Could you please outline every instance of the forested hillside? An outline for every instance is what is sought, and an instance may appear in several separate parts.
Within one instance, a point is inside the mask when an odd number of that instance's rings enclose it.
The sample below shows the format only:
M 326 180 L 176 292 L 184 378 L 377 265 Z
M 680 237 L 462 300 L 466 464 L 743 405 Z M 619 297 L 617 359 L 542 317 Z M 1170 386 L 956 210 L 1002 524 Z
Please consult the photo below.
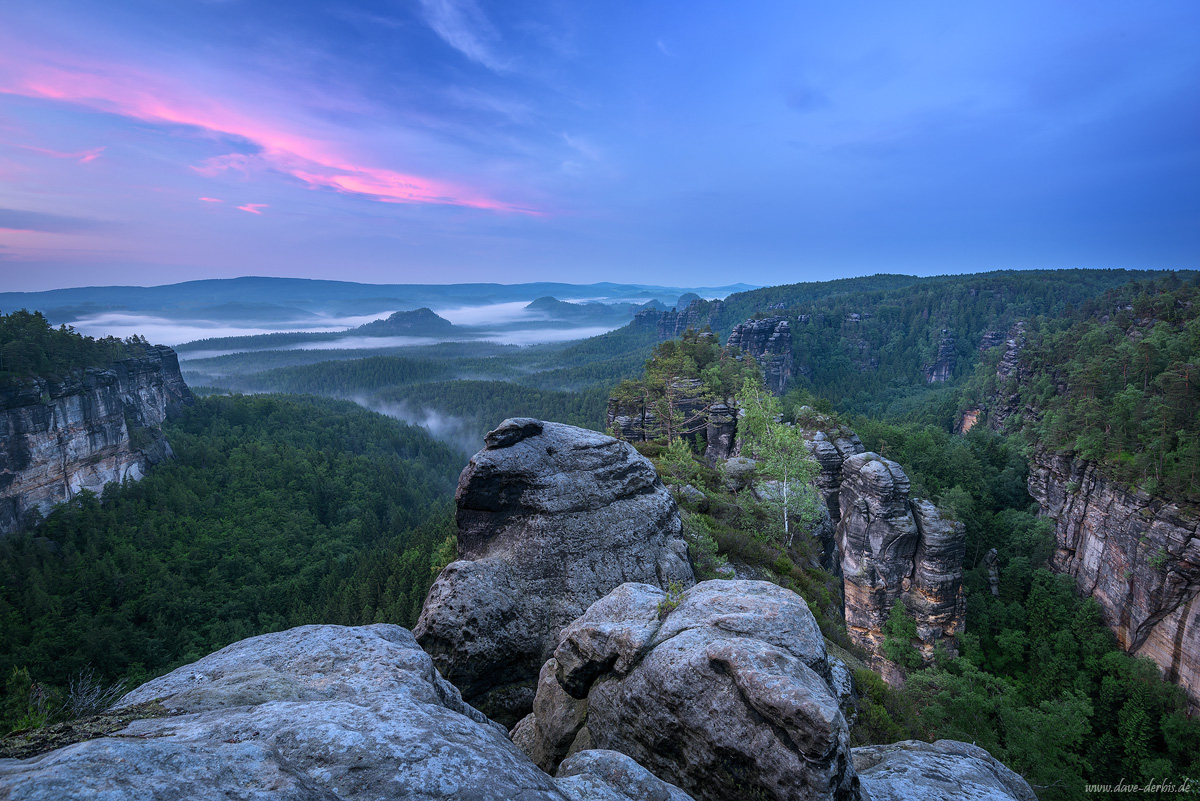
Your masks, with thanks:
M 453 526 L 449 505 L 462 458 L 424 432 L 345 402 L 280 396 L 208 397 L 164 429 L 177 455 L 135 484 L 109 485 L 102 498 L 83 492 L 69 505 L 56 509 L 35 531 L 0 538 L 0 623 L 5 633 L 0 648 L 0 677 L 15 678 L 14 692 L 20 693 L 22 672 L 48 690 L 60 690 L 88 666 L 106 680 L 128 679 L 133 685 L 247 636 L 310 622 L 367 623 L 379 619 L 411 626 L 433 577 L 431 567 Z M 12 696 L 4 720 L 13 726 L 30 710 Z
M 71 372 L 86 367 L 106 367 L 121 359 L 142 355 L 147 343 L 136 339 L 123 340 L 113 337 L 94 338 L 82 336 L 68 326 L 52 327 L 40 311 L 21 310 L 0 315 L 0 386 L 13 383 L 22 378 L 36 376 L 58 381 Z

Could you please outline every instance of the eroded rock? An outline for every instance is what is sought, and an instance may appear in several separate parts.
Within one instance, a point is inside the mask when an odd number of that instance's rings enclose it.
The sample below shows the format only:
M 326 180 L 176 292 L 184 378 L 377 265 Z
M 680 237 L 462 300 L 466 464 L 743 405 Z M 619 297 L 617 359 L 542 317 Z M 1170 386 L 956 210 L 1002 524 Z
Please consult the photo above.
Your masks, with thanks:
M 847 726 L 832 685 L 833 677 L 824 642 L 806 603 L 796 594 L 768 582 L 706 581 L 675 597 L 647 584 L 625 584 L 591 606 L 584 615 L 564 630 L 551 667 L 544 672 L 533 714 L 520 723 L 513 737 L 545 770 L 554 770 L 567 755 L 585 747 L 617 750 L 698 799 L 724 799 L 754 796 L 771 799 L 857 799 L 857 781 L 849 759 Z M 575 704 L 586 703 L 585 715 Z
M 519 418 L 507 420 L 487 436 L 488 447 L 476 454 L 462 474 L 457 494 L 459 560 L 446 567 L 431 589 L 414 632 L 444 676 L 460 688 L 468 701 L 508 727 L 530 711 L 540 668 L 553 653 L 560 630 L 616 586 L 631 580 L 661 587 L 693 585 L 694 580 L 675 502 L 660 482 L 652 464 L 626 443 L 598 433 L 556 423 Z
M 887 745 L 853 748 L 853 761 L 863 788 L 873 801 L 1027 801 L 1036 801 L 1036 796 L 1026 781 L 978 746 L 957 741 L 941 740 L 931 743 L 910 740 Z

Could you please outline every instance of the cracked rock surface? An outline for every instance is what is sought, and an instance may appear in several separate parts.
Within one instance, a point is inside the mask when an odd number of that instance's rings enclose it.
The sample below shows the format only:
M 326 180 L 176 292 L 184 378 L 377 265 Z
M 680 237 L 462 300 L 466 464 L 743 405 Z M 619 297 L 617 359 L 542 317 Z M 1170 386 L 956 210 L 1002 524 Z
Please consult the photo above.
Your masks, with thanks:
M 459 559 L 443 571 L 429 592 L 414 632 L 443 675 L 460 688 L 467 701 L 508 727 L 531 710 L 540 668 L 554 652 L 560 630 L 622 582 L 642 582 L 662 588 L 695 584 L 676 504 L 661 482 L 651 462 L 628 444 L 590 430 L 527 418 L 508 419 L 485 437 L 486 448 L 475 455 L 461 475 L 456 497 Z
M 755 792 L 768 799 L 858 799 L 858 783 L 850 758 L 847 724 L 839 708 L 823 639 L 805 602 L 796 594 L 765 581 L 705 581 L 675 597 L 647 584 L 624 584 L 596 603 L 563 631 L 559 646 L 543 670 L 534 709 L 513 731 L 513 740 L 548 772 L 579 751 L 597 747 L 622 752 L 697 799 L 739 798 Z

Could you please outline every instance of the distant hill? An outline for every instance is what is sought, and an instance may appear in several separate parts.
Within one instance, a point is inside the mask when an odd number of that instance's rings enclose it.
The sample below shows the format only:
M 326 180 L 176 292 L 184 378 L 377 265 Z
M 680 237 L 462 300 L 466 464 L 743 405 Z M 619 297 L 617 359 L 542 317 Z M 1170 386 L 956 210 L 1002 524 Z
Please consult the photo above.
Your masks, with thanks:
M 454 331 L 455 327 L 451 322 L 439 316 L 427 307 L 423 307 L 416 310 L 395 312 L 386 319 L 378 320 L 360 326 L 350 332 L 368 336 L 402 335 L 423 337 L 448 335 Z

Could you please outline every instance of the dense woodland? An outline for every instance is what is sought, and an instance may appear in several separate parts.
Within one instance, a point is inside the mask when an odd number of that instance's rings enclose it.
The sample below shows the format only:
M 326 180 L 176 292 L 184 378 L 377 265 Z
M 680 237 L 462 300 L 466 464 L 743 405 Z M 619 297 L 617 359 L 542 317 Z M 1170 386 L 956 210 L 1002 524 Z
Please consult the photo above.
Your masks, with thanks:
M 40 311 L 21 310 L 0 316 L 0 386 L 10 385 L 23 378 L 40 377 L 57 382 L 73 372 L 86 367 L 107 367 L 119 360 L 142 355 L 147 344 L 144 340 L 133 338 L 123 340 L 113 337 L 97 339 L 80 335 L 68 326 L 52 327 Z
M 903 464 L 915 495 L 932 499 L 966 525 L 968 619 L 959 657 L 910 668 L 905 690 L 892 690 L 865 668 L 856 672 L 861 695 L 852 734 L 856 744 L 919 737 L 974 741 L 1026 776 L 1044 799 L 1082 799 L 1082 784 L 1200 776 L 1200 721 L 1188 719 L 1182 692 L 1160 680 L 1155 666 L 1122 653 L 1091 600 L 1079 600 L 1070 581 L 1045 567 L 1054 540 L 1025 490 L 1030 447 L 1054 448 L 1097 462 L 1118 479 L 1170 498 L 1195 501 L 1200 453 L 1200 400 L 1197 396 L 1197 274 L 1062 271 L 921 279 L 887 276 L 765 289 L 731 296 L 713 326 L 719 335 L 659 343 L 654 330 L 632 326 L 581 342 L 523 348 L 470 342 L 365 352 L 271 350 L 198 359 L 184 365 L 221 390 L 288 391 L 354 398 L 374 407 L 438 415 L 458 422 L 458 446 L 469 451 L 503 417 L 528 415 L 602 429 L 607 398 L 624 379 L 623 396 L 668 404 L 673 383 L 692 378 L 712 398 L 734 395 L 755 364 L 718 346 L 732 325 L 754 315 L 808 315 L 792 326 L 797 372 L 779 407 L 783 421 L 811 418 L 813 407 L 857 431 L 867 447 Z M 210 396 L 164 430 L 178 457 L 138 483 L 79 498 L 50 515 L 35 531 L 0 541 L 0 618 L 6 632 L 0 667 L 9 684 L 3 724 L 31 722 L 31 686 L 61 693 L 88 666 L 107 680 L 141 681 L 244 636 L 307 622 L 412 624 L 435 569 L 453 556 L 452 488 L 464 457 L 416 429 L 329 398 Z M 685 502 L 684 529 L 702 577 L 724 576 L 732 562 L 803 594 L 833 648 L 856 664 L 841 618 L 840 581 L 821 568 L 816 543 L 802 538 L 788 546 L 771 509 L 727 490 L 723 478 L 681 439 L 639 443 L 669 484 L 699 487 L 707 509 Z M 1 352 L 43 352 L 20 365 L 20 374 L 63 371 L 112 358 L 30 314 Z M 1021 321 L 1025 343 L 1016 380 L 1006 385 L 995 378 L 1001 348 L 979 349 L 986 334 L 1006 335 Z M 1009 417 L 1001 434 L 981 424 L 964 437 L 953 433 L 962 410 L 977 407 L 996 415 L 1002 405 Z M 929 385 L 925 374 L 946 334 L 952 335 L 956 364 L 949 382 Z M 903 665 L 910 621 L 900 615 L 889 624 L 889 644 Z M 983 557 L 994 547 L 999 555 L 1000 596 L 990 594 Z
M 0 675 L 13 684 L 2 722 L 15 727 L 37 712 L 20 701 L 23 677 L 53 692 L 62 692 L 73 678 L 89 667 L 107 680 L 125 679 L 131 686 L 248 636 L 315 621 L 354 624 L 383 621 L 412 626 L 433 577 L 433 559 L 449 560 L 442 545 L 453 530 L 451 497 L 462 458 L 423 431 L 345 402 L 271 395 L 205 398 L 163 429 L 177 456 L 136 483 L 109 486 L 101 497 L 85 492 L 47 517 L 34 531 L 0 538 L 0 627 L 6 632 L 0 647 Z

